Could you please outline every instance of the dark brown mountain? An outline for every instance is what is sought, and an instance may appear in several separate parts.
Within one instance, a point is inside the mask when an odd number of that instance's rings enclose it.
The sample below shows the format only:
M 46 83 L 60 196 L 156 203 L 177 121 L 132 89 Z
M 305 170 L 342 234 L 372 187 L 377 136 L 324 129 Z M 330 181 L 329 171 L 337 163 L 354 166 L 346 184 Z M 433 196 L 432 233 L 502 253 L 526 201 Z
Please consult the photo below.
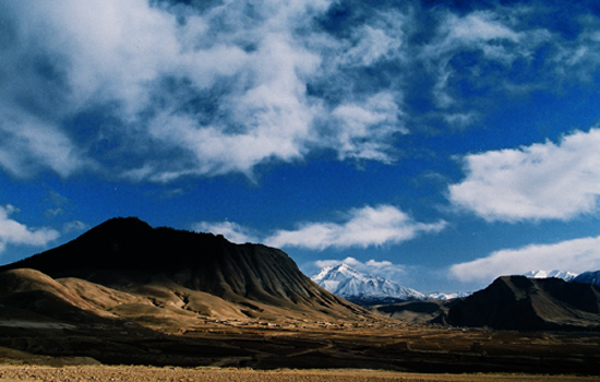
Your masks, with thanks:
M 36 270 L 64 284 L 64 278 L 75 278 L 139 296 L 154 293 L 174 306 L 181 305 L 185 310 L 215 316 L 220 312 L 231 318 L 247 317 L 268 319 L 305 316 L 336 318 L 358 318 L 369 313 L 322 289 L 301 273 L 294 261 L 283 251 L 257 244 L 236 245 L 228 241 L 222 236 L 163 228 L 154 228 L 136 218 L 115 218 L 95 227 L 69 243 L 15 263 L 0 267 L 0 272 L 21 268 Z
M 487 327 L 495 329 L 527 331 L 554 330 L 584 331 L 591 330 L 600 330 L 600 287 L 586 284 L 568 283 L 558 278 L 532 279 L 521 276 L 505 276 L 497 279 L 488 287 L 477 292 L 451 307 L 447 314 L 446 320 L 449 325 L 468 327 Z

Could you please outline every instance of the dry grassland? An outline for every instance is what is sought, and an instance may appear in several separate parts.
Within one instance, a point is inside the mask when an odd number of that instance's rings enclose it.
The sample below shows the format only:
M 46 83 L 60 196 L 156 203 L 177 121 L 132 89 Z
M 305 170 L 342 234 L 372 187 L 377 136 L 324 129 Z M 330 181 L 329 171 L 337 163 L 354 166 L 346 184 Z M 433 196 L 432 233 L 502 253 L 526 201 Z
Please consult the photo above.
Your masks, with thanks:
M 438 374 L 404 373 L 383 371 L 361 370 L 292 370 L 258 371 L 250 369 L 190 368 L 167 367 L 163 368 L 138 366 L 73 366 L 60 368 L 39 366 L 22 366 L 6 365 L 0 367 L 0 382 L 25 381 L 51 381 L 74 382 L 88 381 L 101 382 L 139 382 L 149 381 L 182 382 L 202 381 L 211 382 L 239 381 L 258 382 L 301 382 L 324 381 L 350 382 L 369 381 L 443 382 L 493 382 L 508 381 L 515 382 L 519 381 L 534 382 L 551 381 L 560 382 L 576 382 L 599 381 L 599 377 L 585 377 L 561 375 L 552 376 L 548 375 L 490 374 Z

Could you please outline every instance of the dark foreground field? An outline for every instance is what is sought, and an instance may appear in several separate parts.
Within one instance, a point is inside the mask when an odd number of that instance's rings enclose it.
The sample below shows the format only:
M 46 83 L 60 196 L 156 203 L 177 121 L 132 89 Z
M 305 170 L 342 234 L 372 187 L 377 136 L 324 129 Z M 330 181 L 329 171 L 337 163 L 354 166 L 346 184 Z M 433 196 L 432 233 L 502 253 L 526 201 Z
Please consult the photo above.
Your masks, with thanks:
M 422 373 L 508 373 L 590 375 L 600 375 L 600 336 L 596 333 L 525 333 L 441 328 L 373 321 L 348 325 L 307 322 L 301 325 L 297 323 L 270 324 L 256 321 L 198 322 L 193 330 L 182 333 L 162 333 L 129 323 L 106 325 L 99 321 L 93 326 L 62 325 L 15 321 L 0 324 L 0 362 L 16 364 L 43 364 L 51 366 L 67 366 L 71 364 L 140 365 L 193 367 L 201 366 L 250 368 L 258 370 L 295 369 L 367 369 Z

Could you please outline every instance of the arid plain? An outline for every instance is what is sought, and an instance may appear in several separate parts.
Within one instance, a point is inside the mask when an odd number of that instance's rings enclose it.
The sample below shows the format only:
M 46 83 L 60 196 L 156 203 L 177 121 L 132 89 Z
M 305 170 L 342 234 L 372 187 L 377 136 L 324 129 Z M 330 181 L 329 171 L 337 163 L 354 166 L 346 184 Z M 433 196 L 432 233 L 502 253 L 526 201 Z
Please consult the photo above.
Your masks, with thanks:
M 442 374 L 408 373 L 368 370 L 290 370 L 260 371 L 248 369 L 190 368 L 180 368 L 174 367 L 162 368 L 138 366 L 72 366 L 63 368 L 0 366 L 0 382 L 27 381 L 52 381 L 75 382 L 85 381 L 112 382 L 138 381 L 142 382 L 161 381 L 168 382 L 191 381 L 221 382 L 232 381 L 263 382 L 314 382 L 326 380 L 334 380 L 340 382 L 376 381 L 385 382 L 389 381 L 420 382 L 502 382 L 576 382 L 597 381 L 597 378 L 559 375 L 489 374 Z

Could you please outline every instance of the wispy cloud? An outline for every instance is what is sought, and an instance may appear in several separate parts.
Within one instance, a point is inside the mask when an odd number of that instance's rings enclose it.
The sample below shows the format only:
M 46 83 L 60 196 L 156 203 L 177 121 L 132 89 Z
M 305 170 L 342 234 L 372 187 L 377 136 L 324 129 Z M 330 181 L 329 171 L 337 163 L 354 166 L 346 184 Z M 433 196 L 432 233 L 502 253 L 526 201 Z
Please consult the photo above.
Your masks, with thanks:
M 532 270 L 551 270 L 556 269 L 578 273 L 600 269 L 600 237 L 590 237 L 566 241 L 554 244 L 538 245 L 530 245 L 522 248 L 501 250 L 492 253 L 487 257 L 468 262 L 453 265 L 450 269 L 451 275 L 462 282 L 479 281 L 489 282 L 501 275 L 523 274 Z
M 85 231 L 91 227 L 87 224 L 83 222 L 78 220 L 73 220 L 75 221 L 70 221 L 63 224 L 62 230 L 63 232 L 68 234 L 73 233 L 80 233 Z
M 116 1 L 96 1 L 85 3 L 65 0 L 59 4 L 4 4 L 4 14 L 13 36 L 4 52 L 7 57 L 21 57 L 6 61 L 13 82 L 3 85 L 17 119 L 22 120 L 18 129 L 4 121 L 0 127 L 3 132 L 16 134 L 22 147 L 18 151 L 6 143 L 0 162 L 10 172 L 23 174 L 26 166 L 51 169 L 64 176 L 97 163 L 96 171 L 111 171 L 114 165 L 124 177 L 137 180 L 167 181 L 186 175 L 214 175 L 232 172 L 250 173 L 257 164 L 272 160 L 288 162 L 301 159 L 314 148 L 340 150 L 342 156 L 372 159 L 387 158 L 387 141 L 391 134 L 404 129 L 397 117 L 398 106 L 391 99 L 374 112 L 368 98 L 366 104 L 374 118 L 354 122 L 345 117 L 342 122 L 350 122 L 349 128 L 340 127 L 337 136 L 324 138 L 316 120 L 327 121 L 333 108 L 323 104 L 323 99 L 307 93 L 309 79 L 322 73 L 322 55 L 306 46 L 312 32 L 305 29 L 313 17 L 328 9 L 328 1 L 300 1 L 255 7 L 244 2 L 222 4 L 201 10 L 191 6 L 171 6 L 159 2 L 153 6 L 142 0 L 123 3 Z M 92 126 L 66 125 L 80 114 L 97 112 L 108 118 L 108 123 Z M 390 49 L 394 42 L 389 39 L 374 50 L 368 43 L 370 62 Z M 52 119 L 35 123 L 34 115 L 40 108 L 53 111 Z M 385 35 L 366 27 L 363 38 L 372 40 Z M 45 136 L 52 138 L 53 144 L 40 147 L 36 142 Z M 110 152 L 98 151 L 104 142 L 112 142 Z M 24 96 L 32 101 L 18 104 L 17 99 Z M 377 128 L 377 134 L 365 135 L 366 130 Z M 71 128 L 89 130 L 67 134 Z M 86 139 L 72 139 L 85 133 Z M 56 93 L 54 97 L 46 97 L 49 91 Z M 43 134 L 32 133 L 42 128 Z
M 444 11 L 438 13 L 439 22 L 432 40 L 419 52 L 420 58 L 431 75 L 436 79 L 432 91 L 432 100 L 439 109 L 442 117 L 449 123 L 459 122 L 463 125 L 472 122 L 471 118 L 455 118 L 460 115 L 466 116 L 478 114 L 478 110 L 468 105 L 477 101 L 460 90 L 461 85 L 476 88 L 482 97 L 492 97 L 488 92 L 506 92 L 512 89 L 513 81 L 504 79 L 511 78 L 514 63 L 519 62 L 529 69 L 529 63 L 537 50 L 545 47 L 552 46 L 556 38 L 551 32 L 542 27 L 533 27 L 534 23 L 529 23 L 531 14 L 519 6 L 511 8 L 498 7 L 493 9 L 475 11 L 462 15 Z M 522 79 L 518 85 L 523 86 Z
M 16 177 L 29 177 L 39 172 L 40 165 L 45 166 L 63 177 L 71 175 L 85 168 L 93 169 L 95 165 L 93 160 L 85 157 L 85 155 L 69 137 L 53 121 L 47 121 L 22 111 L 17 107 L 6 105 L 0 106 L 0 131 L 4 137 L 0 143 L 0 166 Z
M 48 228 L 31 228 L 15 220 L 10 218 L 11 214 L 18 212 L 17 208 L 11 205 L 4 206 L 0 206 L 0 253 L 4 251 L 7 245 L 20 245 L 43 246 L 56 239 L 61 235 L 58 231 Z
M 441 231 L 447 223 L 443 221 L 428 224 L 417 222 L 394 206 L 384 205 L 375 207 L 368 206 L 358 209 L 354 209 L 349 212 L 344 222 L 339 223 L 333 222 L 316 222 L 302 223 L 297 230 L 280 230 L 264 240 L 267 244 L 277 247 L 301 247 L 311 249 L 322 250 L 330 247 L 341 248 L 378 246 L 388 244 L 395 244 L 412 239 L 422 233 Z
M 581 15 L 577 18 L 579 27 L 581 31 L 576 38 L 568 41 L 564 41 L 558 45 L 549 60 L 549 66 L 555 73 L 560 80 L 565 82 L 576 81 L 581 81 L 585 82 L 593 80 L 595 74 L 600 66 L 600 28 L 600 20 L 596 17 L 589 15 Z
M 395 134 L 405 134 L 409 131 L 404 127 L 400 119 L 402 113 L 393 94 L 383 92 L 370 97 L 363 103 L 353 103 L 341 104 L 332 111 L 331 115 L 336 122 L 337 132 L 334 136 L 333 145 L 337 145 L 340 158 L 352 158 L 378 160 L 384 162 L 393 161 L 389 154 L 393 149 L 393 145 L 386 141 L 386 137 L 391 137 Z
M 174 4 L 166 1 L 64 0 L 50 3 L 1 2 L 2 45 L 0 55 L 2 62 L 0 124 L 0 167 L 16 176 L 33 176 L 41 171 L 51 171 L 65 177 L 84 171 L 139 181 L 167 182 L 185 176 L 211 176 L 236 172 L 251 175 L 259 164 L 301 161 L 316 151 L 330 150 L 341 160 L 364 160 L 394 163 L 399 136 L 418 128 L 422 109 L 446 126 L 469 126 L 487 111 L 473 99 L 497 96 L 499 89 L 505 92 L 555 86 L 556 77 L 587 81 L 600 63 L 597 17 L 572 14 L 569 21 L 582 27 L 578 33 L 566 40 L 553 24 L 536 19 L 539 10 L 521 6 L 491 6 L 461 13 L 446 5 L 428 8 L 417 2 L 396 5 L 352 4 L 324 0 L 266 1 L 258 5 L 248 1 Z M 407 95 L 423 95 L 415 109 Z M 463 92 L 464 87 L 477 89 L 476 95 Z
M 239 244 L 243 244 L 249 242 L 257 242 L 259 241 L 252 231 L 251 229 L 242 226 L 233 222 L 226 221 L 222 222 L 200 222 L 192 224 L 192 230 L 199 232 L 205 232 L 223 235 L 226 238 L 230 241 Z
M 471 211 L 489 221 L 499 220 L 512 222 L 530 219 L 552 219 L 567 220 L 582 214 L 597 212 L 600 193 L 600 130 L 595 128 L 586 132 L 578 131 L 566 136 L 559 143 L 547 142 L 516 149 L 509 149 L 469 155 L 464 158 L 464 169 L 467 176 L 462 182 L 449 186 L 449 198 L 455 205 Z

